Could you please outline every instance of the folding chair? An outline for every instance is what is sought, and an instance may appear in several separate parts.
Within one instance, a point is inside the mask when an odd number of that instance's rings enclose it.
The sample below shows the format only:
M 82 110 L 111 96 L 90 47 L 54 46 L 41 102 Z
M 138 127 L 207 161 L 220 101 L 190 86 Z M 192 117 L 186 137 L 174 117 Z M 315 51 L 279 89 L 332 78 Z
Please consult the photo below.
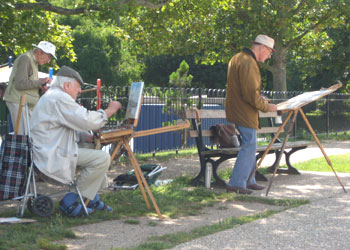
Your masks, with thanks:
M 25 100 L 25 94 L 22 94 L 17 119 L 15 134 L 7 136 L 10 138 L 9 143 L 5 143 L 1 148 L 0 162 L 3 166 L 8 164 L 11 169 L 11 163 L 15 163 L 16 172 L 10 170 L 13 174 L 21 176 L 20 180 L 11 181 L 17 177 L 7 175 L 6 178 L 10 180 L 10 181 L 6 181 L 3 175 L 4 169 L 0 169 L 0 200 L 11 199 L 19 201 L 17 208 L 17 216 L 23 217 L 23 216 L 26 205 L 29 211 L 39 216 L 43 217 L 50 216 L 54 210 L 54 205 L 52 200 L 49 196 L 37 194 L 35 174 L 37 174 L 43 181 L 55 184 L 62 184 L 44 175 L 37 169 L 35 167 L 33 159 L 32 140 L 30 134 L 28 108 L 28 106 Z M 18 128 L 20 119 L 23 118 L 22 107 L 25 107 L 25 118 L 28 135 L 17 135 Z M 68 185 L 69 189 L 74 188 L 77 193 L 86 215 L 89 215 L 88 211 L 76 182 L 76 180 Z M 10 187 L 9 183 L 16 183 L 20 182 L 20 186 Z M 12 158 L 5 155 L 8 153 L 11 154 Z M 24 151 L 25 155 L 21 155 Z M 11 153 L 11 151 L 18 151 Z M 18 149 L 22 149 L 19 152 Z

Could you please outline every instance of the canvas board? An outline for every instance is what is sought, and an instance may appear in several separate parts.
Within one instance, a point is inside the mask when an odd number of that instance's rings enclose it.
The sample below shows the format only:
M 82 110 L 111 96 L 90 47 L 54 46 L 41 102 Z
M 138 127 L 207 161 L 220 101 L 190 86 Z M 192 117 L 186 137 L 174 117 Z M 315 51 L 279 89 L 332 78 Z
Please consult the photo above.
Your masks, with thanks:
M 279 111 L 295 110 L 300 108 L 327 95 L 328 95 L 335 91 L 343 85 L 340 83 L 332 86 L 328 88 L 323 88 L 317 91 L 306 92 L 297 96 L 294 97 L 284 102 L 277 104 L 277 107 Z
M 132 119 L 136 119 L 138 118 L 139 110 L 141 107 L 141 100 L 144 84 L 144 82 L 133 82 L 130 90 L 128 103 L 126 111 L 125 120 Z

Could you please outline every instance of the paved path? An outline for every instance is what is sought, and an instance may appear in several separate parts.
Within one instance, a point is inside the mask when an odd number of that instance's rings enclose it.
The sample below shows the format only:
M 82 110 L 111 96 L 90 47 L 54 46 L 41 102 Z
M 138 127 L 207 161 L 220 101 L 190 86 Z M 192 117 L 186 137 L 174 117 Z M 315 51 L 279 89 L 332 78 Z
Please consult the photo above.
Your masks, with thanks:
M 179 250 L 207 250 L 221 249 L 225 250 L 234 249 L 254 250 L 258 249 L 271 250 L 281 249 L 285 250 L 294 249 L 312 250 L 317 249 L 342 250 L 350 248 L 350 174 L 338 174 L 340 180 L 345 187 L 347 193 L 344 192 L 333 173 L 302 172 L 301 176 L 283 175 L 277 175 L 274 180 L 272 187 L 269 194 L 270 198 L 298 198 L 311 200 L 310 204 L 287 210 L 265 219 L 258 220 L 235 228 L 197 239 L 187 243 L 176 246 L 174 249 Z M 327 155 L 350 153 L 350 142 L 343 142 L 332 145 L 327 145 L 326 151 Z M 312 158 L 323 156 L 318 147 L 300 151 L 295 158 L 306 160 Z M 255 192 L 254 195 L 265 196 L 265 191 Z
M 258 220 L 232 229 L 197 239 L 193 241 L 178 246 L 173 249 L 181 250 L 205 250 L 224 249 L 222 250 L 235 249 L 262 249 L 267 250 L 286 249 L 296 249 L 311 250 L 315 249 L 344 250 L 350 248 L 350 200 L 348 194 L 339 194 L 331 197 L 327 197 L 303 206 L 285 211 L 265 219 Z

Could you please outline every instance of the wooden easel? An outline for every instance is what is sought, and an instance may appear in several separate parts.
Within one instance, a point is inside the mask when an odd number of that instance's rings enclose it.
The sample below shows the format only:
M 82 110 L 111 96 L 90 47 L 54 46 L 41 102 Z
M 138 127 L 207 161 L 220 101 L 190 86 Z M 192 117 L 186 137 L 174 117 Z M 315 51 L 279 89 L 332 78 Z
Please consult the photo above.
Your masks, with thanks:
M 267 149 L 262 156 L 259 161 L 255 170 L 250 177 L 254 176 L 256 171 L 260 167 L 262 162 L 275 142 L 279 135 L 281 133 L 288 122 L 291 119 L 290 125 L 286 134 L 284 141 L 282 145 L 281 151 L 284 152 L 286 144 L 289 138 L 296 120 L 297 114 L 300 113 L 310 132 L 325 158 L 328 164 L 331 168 L 336 178 L 346 194 L 345 188 L 337 175 L 332 164 L 311 125 L 302 109 L 302 107 L 335 91 L 343 85 L 339 83 L 332 86 L 327 89 L 321 89 L 320 91 L 308 92 L 293 98 L 285 102 L 278 104 L 278 112 L 282 114 L 288 112 L 288 115 L 270 143 Z M 266 193 L 267 197 L 273 181 L 273 180 L 278 169 L 282 154 L 280 153 L 278 156 L 273 174 L 268 186 Z
M 145 188 L 157 213 L 159 218 L 162 219 L 162 215 L 156 202 L 145 178 L 142 172 L 139 164 L 128 142 L 134 137 L 139 137 L 161 133 L 179 130 L 184 129 L 189 127 L 190 125 L 189 121 L 183 122 L 176 125 L 135 132 L 134 129 L 137 125 L 141 108 L 139 108 L 139 112 L 136 119 L 128 119 L 127 124 L 131 126 L 127 129 L 123 129 L 105 132 L 100 133 L 99 138 L 96 138 L 95 141 L 96 145 L 103 143 L 107 143 L 118 142 L 116 146 L 111 155 L 111 163 L 119 151 L 123 149 L 127 152 L 132 166 L 134 170 L 140 189 L 148 209 L 151 209 L 145 190 Z M 140 104 L 141 107 L 142 100 Z

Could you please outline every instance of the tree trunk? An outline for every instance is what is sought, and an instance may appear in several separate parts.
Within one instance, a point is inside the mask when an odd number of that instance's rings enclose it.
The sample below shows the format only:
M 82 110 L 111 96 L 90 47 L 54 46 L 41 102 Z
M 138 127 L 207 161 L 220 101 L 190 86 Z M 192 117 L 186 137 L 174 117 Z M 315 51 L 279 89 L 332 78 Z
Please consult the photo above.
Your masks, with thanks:
M 285 91 L 287 90 L 286 77 L 286 57 L 287 49 L 283 47 L 281 48 L 276 48 L 276 51 L 273 56 L 272 75 L 273 73 L 273 90 L 276 91 Z

